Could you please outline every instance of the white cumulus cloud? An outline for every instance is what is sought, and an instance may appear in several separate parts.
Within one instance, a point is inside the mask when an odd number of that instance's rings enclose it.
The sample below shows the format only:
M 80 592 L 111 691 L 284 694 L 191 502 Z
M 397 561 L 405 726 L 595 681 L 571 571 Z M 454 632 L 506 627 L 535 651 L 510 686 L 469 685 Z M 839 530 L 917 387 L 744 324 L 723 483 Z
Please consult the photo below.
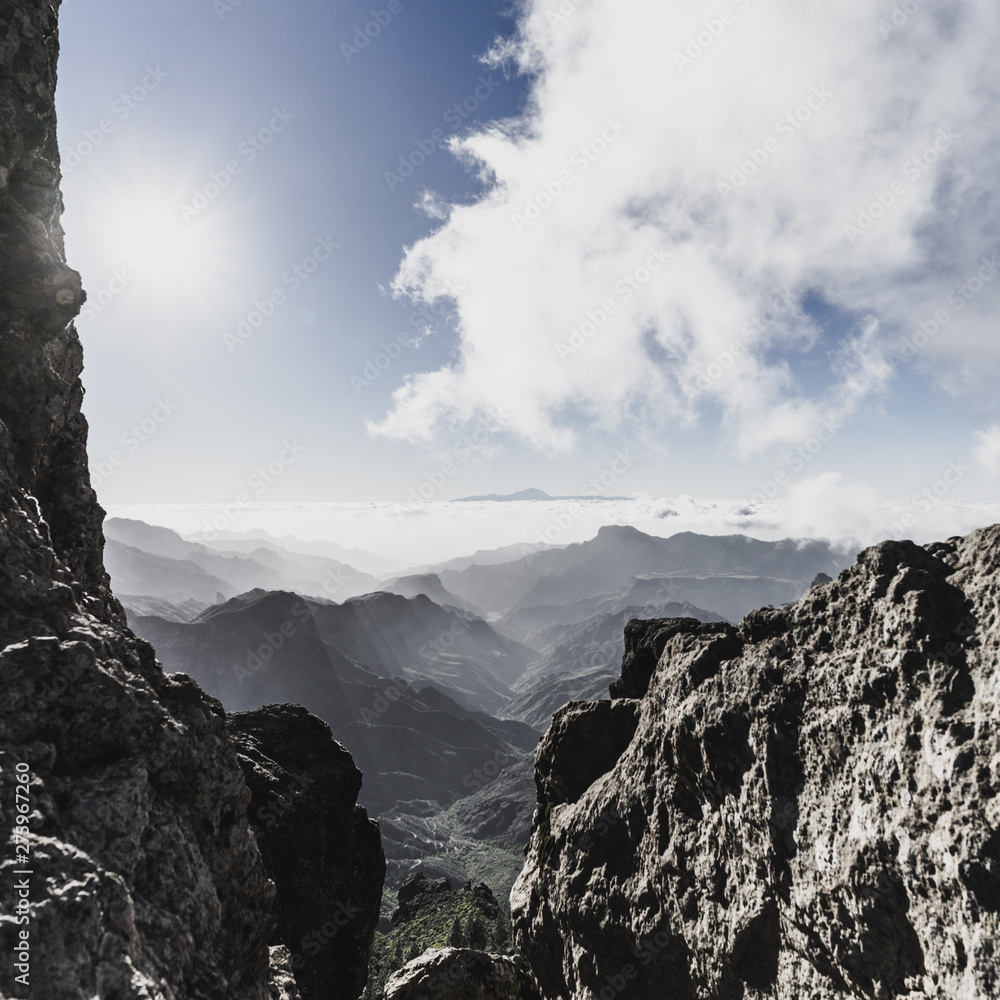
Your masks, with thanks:
M 695 420 L 706 407 L 718 408 L 735 448 L 746 454 L 808 436 L 825 422 L 841 423 L 886 386 L 901 365 L 917 365 L 955 392 L 989 391 L 1000 368 L 1000 344 L 995 337 L 1000 209 L 993 189 L 1000 157 L 1000 121 L 995 112 L 1000 80 L 1000 6 L 990 0 L 896 4 L 858 0 L 732 0 L 727 4 L 680 0 L 524 0 L 519 34 L 496 45 L 490 58 L 532 76 L 525 114 L 482 129 L 452 146 L 486 183 L 483 195 L 472 204 L 433 205 L 442 225 L 406 251 L 394 282 L 395 293 L 453 307 L 459 340 L 454 363 L 407 379 L 375 433 L 427 440 L 444 424 L 502 412 L 509 430 L 545 452 L 571 449 L 581 425 L 612 429 L 633 416 L 655 426 Z M 820 329 L 815 303 L 835 309 L 836 328 Z

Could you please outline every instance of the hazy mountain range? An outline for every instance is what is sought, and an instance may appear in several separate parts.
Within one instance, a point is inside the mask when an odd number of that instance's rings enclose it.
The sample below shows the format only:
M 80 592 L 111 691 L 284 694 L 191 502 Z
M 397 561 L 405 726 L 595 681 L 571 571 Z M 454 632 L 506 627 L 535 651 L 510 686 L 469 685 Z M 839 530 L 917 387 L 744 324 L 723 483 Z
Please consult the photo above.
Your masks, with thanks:
M 230 708 L 250 708 L 254 699 L 285 700 L 288 677 L 277 683 L 271 670 L 258 682 L 255 653 L 275 627 L 270 607 L 277 602 L 296 631 L 308 618 L 318 644 L 309 654 L 315 672 L 331 648 L 343 672 L 358 666 L 375 678 L 403 677 L 410 685 L 431 685 L 464 708 L 545 728 L 549 714 L 571 698 L 595 696 L 621 663 L 623 623 L 632 617 L 692 617 L 703 621 L 736 620 L 755 607 L 785 603 L 799 597 L 819 573 L 836 574 L 851 558 L 823 542 L 764 542 L 742 536 L 706 536 L 684 533 L 667 538 L 649 536 L 631 527 L 605 527 L 590 541 L 561 547 L 509 546 L 382 580 L 335 559 L 252 539 L 227 538 L 207 545 L 141 522 L 113 518 L 104 524 L 108 540 L 106 561 L 116 589 L 139 633 L 153 637 L 167 667 L 214 678 L 207 686 Z M 297 631 L 279 651 L 283 659 L 303 638 Z M 290 676 L 302 684 L 311 671 L 300 664 Z M 297 696 L 302 702 L 333 723 L 334 715 Z
M 658 603 L 688 600 L 733 620 L 763 604 L 784 603 L 798 598 L 819 571 L 835 574 L 850 563 L 853 553 L 844 553 L 821 541 L 794 541 L 764 542 L 741 535 L 707 536 L 684 532 L 668 538 L 653 537 L 629 526 L 602 527 L 593 540 L 526 555 L 522 559 L 497 565 L 473 565 L 459 571 L 447 569 L 439 573 L 443 586 L 489 613 L 508 614 L 515 610 L 544 605 L 564 606 L 590 599 L 624 596 L 640 581 L 657 580 L 656 584 L 641 583 L 639 588 L 659 589 Z
M 741 536 L 719 537 L 683 534 L 661 539 L 627 527 L 603 528 L 593 540 L 563 547 L 515 545 L 382 579 L 331 557 L 259 538 L 221 538 L 209 545 L 140 522 L 113 519 L 106 522 L 106 562 L 133 629 L 153 644 L 166 671 L 188 673 L 232 713 L 271 703 L 300 703 L 329 723 L 336 738 L 348 746 L 365 777 L 360 800 L 382 821 L 390 884 L 397 885 L 414 867 L 454 878 L 487 879 L 505 893 L 520 866 L 520 846 L 533 806 L 530 758 L 552 715 L 570 701 L 608 698 L 608 685 L 619 676 L 625 623 L 632 618 L 690 617 L 704 622 L 735 620 L 757 606 L 796 600 L 819 573 L 836 574 L 850 557 L 822 543 L 762 542 Z
M 378 578 L 325 555 L 297 552 L 276 544 L 245 539 L 216 542 L 212 546 L 186 540 L 174 531 L 133 520 L 114 518 L 106 521 L 104 527 L 107 543 L 104 557 L 117 594 L 161 598 L 176 604 L 192 597 L 215 604 L 220 593 L 224 600 L 257 587 L 270 590 L 287 589 L 306 594 L 339 600 L 376 589 Z
M 516 759 L 534 748 L 539 733 L 521 722 L 498 719 L 472 707 L 472 693 L 487 701 L 506 699 L 506 686 L 493 670 L 488 659 L 431 649 L 435 639 L 450 634 L 461 651 L 483 646 L 477 630 L 489 627 L 440 608 L 425 598 L 411 600 L 383 593 L 333 606 L 285 592 L 255 591 L 210 608 L 190 623 L 169 622 L 156 617 L 129 617 L 130 625 L 153 644 L 166 670 L 186 672 L 230 711 L 248 710 L 269 703 L 301 703 L 330 724 L 336 737 L 349 746 L 365 777 L 362 800 L 376 815 L 390 807 L 422 800 L 416 811 L 439 807 L 468 792 L 464 778 L 490 761 Z M 521 653 L 516 645 L 494 634 L 488 640 L 514 664 Z M 464 690 L 450 691 L 443 681 L 459 662 L 466 672 L 458 679 Z M 435 687 L 419 676 L 439 672 Z M 404 664 L 412 655 L 413 676 Z

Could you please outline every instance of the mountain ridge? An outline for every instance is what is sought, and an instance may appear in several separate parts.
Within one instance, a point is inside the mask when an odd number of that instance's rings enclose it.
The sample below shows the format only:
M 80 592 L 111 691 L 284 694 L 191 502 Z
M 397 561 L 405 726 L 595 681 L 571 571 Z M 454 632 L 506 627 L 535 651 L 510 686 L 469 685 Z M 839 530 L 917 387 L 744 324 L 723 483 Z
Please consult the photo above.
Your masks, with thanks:
M 531 553 L 514 562 L 469 567 L 460 571 L 439 571 L 443 586 L 491 614 L 508 615 L 516 609 L 548 604 L 562 605 L 612 594 L 631 586 L 637 575 L 656 574 L 670 583 L 674 578 L 736 580 L 751 580 L 726 602 L 727 616 L 735 621 L 754 607 L 752 580 L 760 579 L 771 597 L 793 600 L 801 596 L 818 571 L 837 572 L 850 561 L 845 553 L 825 542 L 791 539 L 768 543 L 742 535 L 717 536 L 683 532 L 667 537 L 648 535 L 631 526 L 601 526 L 595 538 L 556 549 Z M 712 589 L 703 585 L 701 594 L 690 598 L 677 587 L 672 600 L 688 599 L 709 611 L 719 611 L 705 595 Z
M 489 652 L 466 662 L 460 674 L 448 673 L 463 650 L 474 656 L 484 642 L 516 653 L 518 645 L 495 634 L 486 623 L 464 613 L 440 608 L 424 597 L 409 599 L 381 592 L 350 599 L 341 605 L 313 601 L 290 592 L 253 591 L 209 608 L 188 624 L 153 618 L 137 618 L 132 625 L 155 646 L 167 670 L 187 673 L 230 711 L 248 711 L 273 702 L 302 704 L 329 724 L 335 735 L 348 745 L 366 776 L 361 799 L 376 815 L 407 800 L 438 801 L 441 808 L 467 792 L 462 779 L 498 755 L 527 753 L 537 744 L 538 731 L 519 721 L 497 718 L 482 709 L 481 701 L 501 707 L 510 700 L 510 689 L 502 678 L 491 673 Z M 450 678 L 466 687 L 455 690 L 441 680 Z M 435 678 L 434 662 L 442 664 Z M 431 657 L 420 662 L 421 651 Z

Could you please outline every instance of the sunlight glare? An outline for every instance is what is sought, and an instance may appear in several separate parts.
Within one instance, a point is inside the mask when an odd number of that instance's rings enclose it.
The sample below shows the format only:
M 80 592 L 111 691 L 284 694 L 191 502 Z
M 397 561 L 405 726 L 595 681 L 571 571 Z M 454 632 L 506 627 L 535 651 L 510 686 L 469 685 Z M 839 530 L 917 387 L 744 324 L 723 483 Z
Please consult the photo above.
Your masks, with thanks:
M 219 258 L 221 250 L 206 227 L 183 222 L 176 202 L 155 191 L 143 191 L 130 198 L 123 198 L 109 211 L 107 237 L 114 250 L 114 256 L 135 270 L 137 278 L 152 290 L 179 294 L 204 292 L 209 284 L 218 277 L 216 273 L 222 262 Z

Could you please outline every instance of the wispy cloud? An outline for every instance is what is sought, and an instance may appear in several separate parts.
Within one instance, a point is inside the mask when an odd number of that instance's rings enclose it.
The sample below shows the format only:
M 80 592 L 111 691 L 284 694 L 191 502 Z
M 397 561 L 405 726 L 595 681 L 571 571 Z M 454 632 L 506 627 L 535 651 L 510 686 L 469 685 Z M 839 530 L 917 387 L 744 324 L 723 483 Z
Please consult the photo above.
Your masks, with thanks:
M 979 291 L 948 302 L 996 245 L 1000 210 L 992 192 L 1000 150 L 998 45 L 1000 9 L 990 0 L 918 5 L 909 15 L 891 3 L 735 0 L 714 10 L 692 0 L 664 5 L 645 0 L 525 0 L 518 37 L 497 43 L 489 58 L 533 76 L 524 116 L 491 126 L 453 145 L 486 183 L 478 202 L 448 206 L 429 199 L 441 227 L 406 251 L 393 288 L 419 300 L 452 302 L 459 339 L 455 363 L 411 378 L 397 390 L 392 410 L 372 431 L 397 438 L 431 439 L 441 425 L 499 409 L 508 415 L 508 429 L 544 451 L 569 450 L 582 423 L 612 428 L 630 416 L 691 422 L 707 403 L 720 409 L 734 445 L 745 454 L 846 419 L 888 384 L 896 364 L 920 365 L 955 391 L 989 387 L 1000 366 L 994 319 L 1000 282 L 979 279 Z M 946 336 L 925 336 L 919 351 L 901 356 L 899 343 L 942 310 L 948 313 Z M 844 322 L 824 331 L 806 305 L 819 300 Z M 801 360 L 818 361 L 823 378 L 802 380 Z
M 991 476 L 996 476 L 1000 471 L 1000 424 L 989 427 L 983 431 L 976 432 L 979 441 L 974 454 L 975 459 L 978 465 Z

